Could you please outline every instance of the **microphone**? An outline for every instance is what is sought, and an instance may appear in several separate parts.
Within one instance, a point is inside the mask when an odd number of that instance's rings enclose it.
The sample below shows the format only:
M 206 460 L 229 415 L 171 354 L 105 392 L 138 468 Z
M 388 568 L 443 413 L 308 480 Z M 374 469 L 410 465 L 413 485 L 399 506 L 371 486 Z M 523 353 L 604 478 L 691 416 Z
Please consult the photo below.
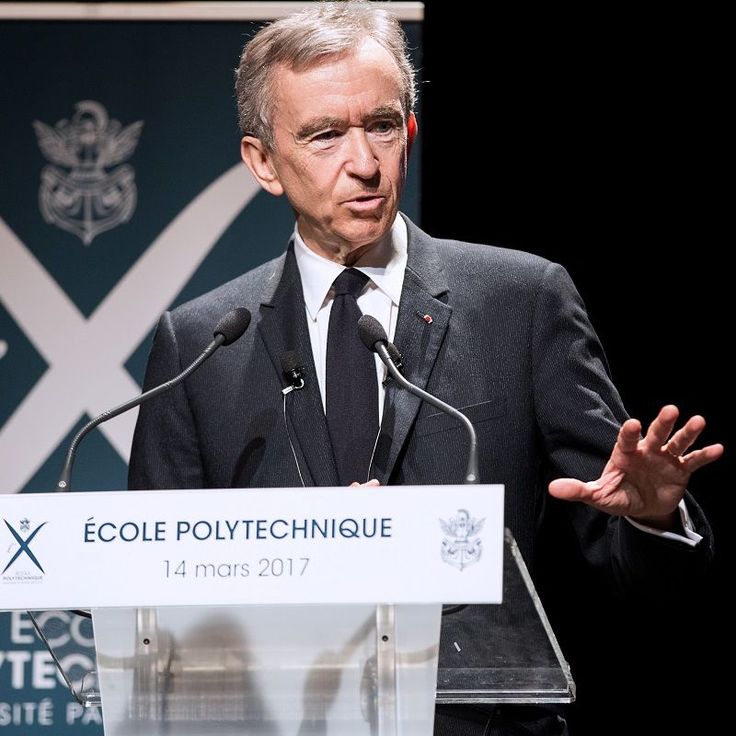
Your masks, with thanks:
M 398 371 L 403 375 L 403 357 L 394 344 L 390 342 L 385 345 L 392 360 Z M 392 376 L 389 374 L 384 379 L 382 383 L 384 388 L 388 386 L 392 380 Z
M 178 375 L 167 382 L 151 389 L 97 416 L 80 429 L 70 444 L 63 467 L 56 486 L 56 491 L 69 491 L 71 486 L 71 474 L 78 447 L 82 439 L 93 429 L 100 424 L 123 413 L 156 396 L 172 388 L 188 377 L 195 371 L 222 345 L 229 345 L 239 339 L 247 329 L 251 320 L 251 313 L 244 306 L 232 310 L 223 316 L 214 329 L 214 338 L 200 356 Z
M 303 376 L 304 367 L 301 362 L 299 355 L 296 351 L 285 351 L 280 357 L 282 371 L 289 381 L 290 385 L 283 388 L 281 392 L 283 396 L 283 415 L 284 425 L 290 447 L 295 464 L 302 486 L 306 487 L 303 475 L 300 468 L 298 459 L 289 428 L 287 416 L 287 395 L 296 390 L 302 389 L 305 384 Z
M 386 346 L 388 353 L 397 369 L 403 376 L 403 357 L 394 344 L 389 341 Z
M 467 417 L 458 410 L 435 397 L 408 381 L 399 371 L 394 361 L 392 353 L 400 356 L 397 349 L 389 342 L 385 331 L 379 322 L 370 315 L 363 315 L 358 321 L 358 329 L 361 340 L 368 349 L 378 354 L 394 380 L 411 393 L 460 421 L 467 430 L 469 437 L 469 445 L 468 460 L 465 480 L 466 484 L 478 484 L 477 437 L 472 424 Z
M 299 390 L 303 388 L 305 384 L 303 376 L 304 367 L 296 351 L 286 351 L 280 356 L 280 360 L 283 374 L 289 379 L 290 385 L 281 390 L 284 395 L 294 390 Z

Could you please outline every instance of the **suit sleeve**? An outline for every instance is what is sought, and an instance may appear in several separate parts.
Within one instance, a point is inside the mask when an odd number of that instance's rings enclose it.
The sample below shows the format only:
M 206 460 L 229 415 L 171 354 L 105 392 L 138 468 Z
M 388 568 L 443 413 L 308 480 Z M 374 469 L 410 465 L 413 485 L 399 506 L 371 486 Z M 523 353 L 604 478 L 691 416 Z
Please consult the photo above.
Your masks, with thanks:
M 132 490 L 199 488 L 204 487 L 204 477 L 195 423 L 187 396 L 185 382 L 141 405 L 134 435 L 129 466 L 128 487 Z M 166 312 L 158 323 L 148 361 L 143 389 L 148 390 L 171 379 L 183 370 L 175 332 L 170 313 Z
M 619 427 L 627 417 L 622 401 L 610 378 L 604 353 L 587 315 L 583 302 L 566 271 L 558 264 L 548 264 L 541 281 L 535 308 L 533 336 L 533 383 L 535 412 L 549 462 L 549 480 L 556 477 L 572 477 L 585 481 L 599 477 L 615 443 Z M 700 577 L 712 556 L 712 535 L 703 514 L 692 498 L 686 496 L 696 530 L 705 537 L 695 548 L 638 530 L 624 518 L 607 515 L 578 502 L 550 501 L 563 504 L 573 526 L 580 550 L 586 561 L 605 575 L 615 590 L 653 595 L 668 594 L 677 595 Z

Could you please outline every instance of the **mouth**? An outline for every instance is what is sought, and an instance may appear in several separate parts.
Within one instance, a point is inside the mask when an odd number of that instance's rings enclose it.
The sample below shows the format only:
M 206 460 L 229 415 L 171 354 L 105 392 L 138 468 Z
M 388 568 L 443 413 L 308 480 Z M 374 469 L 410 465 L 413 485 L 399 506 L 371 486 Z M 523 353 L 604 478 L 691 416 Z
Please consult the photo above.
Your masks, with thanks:
M 365 212 L 366 211 L 371 211 L 382 206 L 386 199 L 386 197 L 382 195 L 370 194 L 365 194 L 347 200 L 344 204 L 349 208 L 355 211 Z

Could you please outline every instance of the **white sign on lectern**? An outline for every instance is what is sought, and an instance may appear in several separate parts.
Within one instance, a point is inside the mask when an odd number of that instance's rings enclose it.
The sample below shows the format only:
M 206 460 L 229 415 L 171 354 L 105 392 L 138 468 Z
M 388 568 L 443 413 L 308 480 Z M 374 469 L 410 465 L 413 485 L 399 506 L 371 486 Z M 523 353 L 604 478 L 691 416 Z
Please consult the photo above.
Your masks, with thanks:
M 3 610 L 30 609 L 267 604 L 449 603 L 499 603 L 502 595 L 503 486 L 461 485 L 364 488 L 265 489 L 0 495 L 0 598 Z

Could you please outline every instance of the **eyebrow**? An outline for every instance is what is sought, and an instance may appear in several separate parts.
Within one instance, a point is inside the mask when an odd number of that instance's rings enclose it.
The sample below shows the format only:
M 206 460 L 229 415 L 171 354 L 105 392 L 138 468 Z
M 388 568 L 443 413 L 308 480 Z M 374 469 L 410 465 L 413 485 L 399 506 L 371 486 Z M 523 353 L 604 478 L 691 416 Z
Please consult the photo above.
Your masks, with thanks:
M 342 121 L 338 118 L 323 116 L 308 121 L 298 129 L 296 135 L 297 139 L 302 140 L 308 138 L 312 135 L 321 131 L 333 128 L 338 128 L 342 125 Z
M 344 120 L 339 118 L 328 116 L 321 116 L 308 121 L 299 128 L 296 134 L 297 140 L 304 140 L 321 131 L 344 126 Z M 397 123 L 404 119 L 401 112 L 395 108 L 389 105 L 384 105 L 373 109 L 368 114 L 364 116 L 362 121 L 364 124 L 375 120 L 388 118 Z

